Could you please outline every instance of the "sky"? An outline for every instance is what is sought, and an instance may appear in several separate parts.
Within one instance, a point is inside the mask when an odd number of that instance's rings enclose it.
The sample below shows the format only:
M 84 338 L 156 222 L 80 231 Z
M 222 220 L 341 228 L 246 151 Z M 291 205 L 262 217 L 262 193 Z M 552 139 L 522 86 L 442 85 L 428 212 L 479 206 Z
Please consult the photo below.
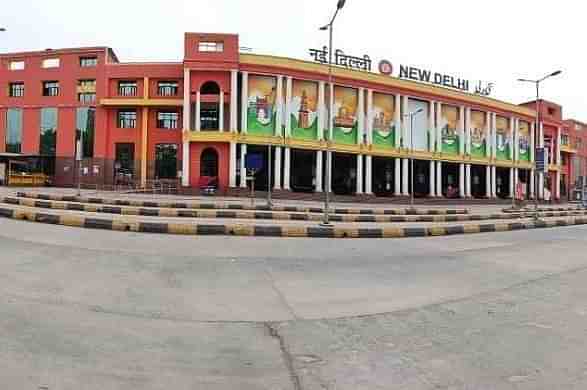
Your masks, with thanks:
M 587 94 L 583 89 L 587 84 L 587 54 L 582 48 L 585 31 L 583 27 L 586 4 L 580 1 L 563 0 L 559 2 L 540 0 L 443 0 L 348 0 L 336 20 L 334 31 L 334 47 L 356 56 L 369 55 L 374 62 L 374 72 L 380 59 L 388 59 L 397 70 L 400 64 L 409 65 L 470 80 L 496 83 L 492 96 L 515 104 L 536 99 L 533 85 L 516 82 L 519 77 L 534 79 L 559 69 L 564 73 L 541 84 L 541 97 L 563 105 L 564 117 L 587 122 Z M 310 60 L 308 48 L 321 48 L 328 43 L 328 33 L 317 29 L 329 21 L 338 0 L 101 0 L 90 2 L 63 0 L 4 0 L 0 13 L 0 27 L 6 28 L 7 32 L 0 32 L 0 52 L 9 52 L 83 46 L 108 46 L 113 48 L 121 61 L 181 61 L 183 56 L 183 32 L 211 32 L 236 33 L 240 35 L 240 46 L 252 48 L 252 53 L 275 55 Z

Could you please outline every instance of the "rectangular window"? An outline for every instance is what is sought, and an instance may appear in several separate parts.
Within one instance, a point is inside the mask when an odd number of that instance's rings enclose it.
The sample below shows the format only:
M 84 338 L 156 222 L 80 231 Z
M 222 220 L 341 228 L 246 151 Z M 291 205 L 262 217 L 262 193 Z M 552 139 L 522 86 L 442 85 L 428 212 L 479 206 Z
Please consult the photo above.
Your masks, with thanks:
M 136 96 L 137 94 L 137 82 L 135 81 L 119 81 L 118 84 L 118 94 L 121 96 Z
M 136 126 L 136 119 L 137 115 L 135 110 L 121 110 L 119 111 L 118 112 L 118 127 L 121 128 L 135 128 Z
M 57 81 L 44 81 L 43 84 L 43 96 L 58 96 L 59 94 L 59 82 Z
M 24 95 L 24 83 L 22 82 L 15 82 L 9 84 L 9 96 L 12 97 L 23 97 Z
M 156 152 L 155 171 L 156 179 L 173 179 L 177 178 L 177 154 L 178 146 L 175 144 L 156 144 Z
M 95 108 L 83 107 L 77 108 L 76 119 L 76 141 L 81 140 L 81 158 L 90 158 L 94 156 L 94 144 L 95 122 Z
M 177 129 L 178 121 L 178 112 L 160 111 L 157 118 L 157 127 L 161 129 Z
M 96 81 L 93 79 L 88 79 L 84 80 L 78 80 L 77 93 L 78 91 L 78 101 L 83 104 L 93 104 L 96 99 Z
M 23 114 L 22 109 L 11 108 L 7 110 L 6 119 L 6 137 L 5 135 L 6 152 L 11 153 L 21 153 L 22 136 L 23 126 Z
M 565 146 L 568 146 L 569 144 L 569 136 L 564 134 L 562 135 L 561 136 L 561 144 Z
M 162 81 L 158 82 L 158 95 L 161 96 L 176 96 L 178 93 L 178 83 L 173 81 Z
M 91 104 L 95 103 L 96 99 L 96 94 L 94 93 L 78 93 L 78 101 L 83 104 Z
M 199 44 L 198 48 L 200 52 L 223 52 L 223 42 L 212 42 L 209 41 L 205 42 L 199 42 Z
M 46 68 L 44 69 L 51 68 L 56 68 L 60 66 L 60 62 L 59 58 L 50 58 L 48 59 L 44 59 L 42 62 L 42 68 Z
M 41 111 L 40 140 L 40 155 L 45 156 L 54 156 L 56 153 L 57 127 L 58 119 L 58 112 L 57 108 L 42 108 Z
M 80 65 L 80 67 L 93 67 L 97 66 L 98 59 L 96 58 L 98 57 L 80 57 L 79 63 Z
M 25 68 L 25 62 L 23 61 L 11 61 L 9 64 L 9 69 L 14 71 L 15 70 L 24 70 Z

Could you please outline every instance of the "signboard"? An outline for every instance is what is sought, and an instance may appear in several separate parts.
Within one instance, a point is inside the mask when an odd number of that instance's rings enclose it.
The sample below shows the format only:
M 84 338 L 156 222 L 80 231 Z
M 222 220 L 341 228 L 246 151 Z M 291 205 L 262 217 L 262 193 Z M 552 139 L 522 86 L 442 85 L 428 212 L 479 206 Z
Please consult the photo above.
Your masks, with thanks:
M 404 79 L 427 83 L 444 87 L 458 90 L 483 96 L 489 96 L 492 92 L 494 85 L 493 83 L 486 83 L 479 81 L 475 84 L 466 79 L 425 69 L 407 65 L 400 65 L 398 77 Z M 387 60 L 382 60 L 379 64 L 379 70 L 381 74 L 387 75 L 391 76 L 394 68 L 391 62 Z
M 257 171 L 262 169 L 264 165 L 264 159 L 262 154 L 256 153 L 247 153 L 246 156 L 245 161 L 245 165 L 246 169 L 250 170 L 254 170 Z
M 331 64 L 353 69 L 367 71 L 371 71 L 372 61 L 368 55 L 364 55 L 363 57 L 358 57 L 347 55 L 341 50 L 337 49 L 334 53 L 334 60 Z M 328 56 L 329 54 L 328 47 L 324 46 L 322 50 L 318 49 L 309 49 L 309 54 L 313 57 L 314 61 L 324 64 L 328 64 L 329 61 Z
M 540 172 L 546 172 L 548 163 L 548 149 L 546 148 L 537 148 L 536 151 L 536 170 Z

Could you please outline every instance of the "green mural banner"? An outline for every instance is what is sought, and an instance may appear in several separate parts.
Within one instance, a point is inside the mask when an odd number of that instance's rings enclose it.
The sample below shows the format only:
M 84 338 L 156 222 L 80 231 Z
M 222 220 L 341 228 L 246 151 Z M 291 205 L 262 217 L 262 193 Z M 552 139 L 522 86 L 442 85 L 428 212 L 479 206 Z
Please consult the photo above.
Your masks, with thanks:
M 441 124 L 440 122 L 442 141 L 442 148 L 441 146 L 442 153 L 455 155 L 459 155 L 459 145 L 460 141 L 457 129 L 459 118 L 459 109 L 454 106 L 443 105 L 441 111 Z
M 258 135 L 271 136 L 275 134 L 276 122 L 276 78 L 264 76 L 251 75 L 249 78 L 248 92 L 248 102 L 247 119 L 248 133 L 252 135 Z
M 309 140 L 314 140 L 318 139 L 318 84 L 314 82 L 297 80 L 293 80 L 293 86 L 291 108 L 291 136 L 296 139 Z
M 471 113 L 471 156 L 475 157 L 482 158 L 486 157 L 486 115 L 484 112 L 472 110 Z
M 373 144 L 383 148 L 393 148 L 396 146 L 395 141 L 396 128 L 395 119 L 395 96 L 378 93 L 373 94 L 372 114 Z
M 519 161 L 525 161 L 530 162 L 530 123 L 523 121 L 519 121 L 518 140 Z
M 496 123 L 496 156 L 498 160 L 511 160 L 510 154 L 511 150 L 511 135 L 508 118 L 498 116 Z
M 334 142 L 342 144 L 357 144 L 358 127 L 357 114 L 358 93 L 356 89 L 345 87 L 335 87 L 334 98 L 334 112 L 330 114 L 334 115 L 333 137 Z

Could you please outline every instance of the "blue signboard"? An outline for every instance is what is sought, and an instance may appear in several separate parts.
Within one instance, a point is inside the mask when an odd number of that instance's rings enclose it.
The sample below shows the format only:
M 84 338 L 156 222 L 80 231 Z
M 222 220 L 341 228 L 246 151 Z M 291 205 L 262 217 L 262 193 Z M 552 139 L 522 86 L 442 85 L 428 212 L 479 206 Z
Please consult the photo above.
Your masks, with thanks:
M 545 172 L 546 170 L 548 156 L 547 151 L 547 149 L 543 148 L 536 148 L 535 158 L 536 164 L 536 170 L 540 172 Z
M 250 153 L 246 154 L 245 164 L 245 168 L 249 170 L 255 170 L 257 171 L 262 169 L 264 165 L 264 158 L 263 154 L 257 153 Z

